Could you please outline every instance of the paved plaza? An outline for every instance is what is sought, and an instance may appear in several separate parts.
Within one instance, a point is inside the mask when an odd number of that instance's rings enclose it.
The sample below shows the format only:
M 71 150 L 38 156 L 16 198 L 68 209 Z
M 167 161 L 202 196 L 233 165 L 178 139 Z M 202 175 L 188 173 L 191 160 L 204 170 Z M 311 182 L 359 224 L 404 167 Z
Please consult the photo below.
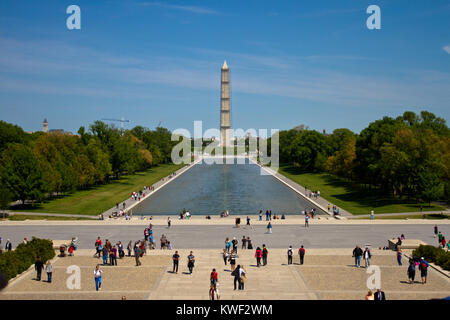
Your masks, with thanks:
M 234 217 L 208 220 L 203 217 L 194 217 L 190 220 L 182 220 L 172 217 L 172 228 L 167 228 L 166 217 L 156 217 L 152 220 L 68 221 L 0 221 L 0 237 L 12 239 L 14 247 L 25 237 L 29 238 L 33 236 L 55 240 L 69 240 L 74 236 L 78 237 L 79 250 L 75 251 L 75 257 L 54 258 L 54 282 L 50 283 L 34 281 L 35 271 L 31 270 L 14 279 L 0 295 L 0 299 L 109 299 L 118 300 L 124 296 L 129 300 L 137 299 L 166 300 L 208 300 L 209 275 L 213 267 L 219 272 L 219 291 L 222 299 L 233 300 L 275 300 L 279 299 L 296 300 L 328 300 L 332 299 L 363 300 L 368 290 L 366 283 L 369 276 L 364 268 L 355 268 L 352 252 L 355 245 L 371 244 L 373 256 L 371 263 L 381 268 L 381 285 L 389 300 L 402 299 L 438 299 L 450 296 L 450 279 L 433 269 L 429 270 L 428 284 L 407 284 L 406 265 L 398 266 L 394 251 L 377 249 L 388 245 L 388 240 L 404 234 L 407 239 L 414 239 L 436 245 L 437 241 L 432 234 L 435 223 L 445 236 L 450 233 L 449 220 L 437 221 L 420 220 L 372 221 L 337 220 L 324 218 L 311 220 L 309 228 L 305 228 L 303 217 L 289 217 L 285 220 L 273 220 L 273 234 L 267 234 L 266 223 L 252 216 L 252 227 L 243 225 L 239 228 L 234 227 Z M 95 240 L 99 236 L 112 242 L 122 241 L 125 247 L 130 240 L 135 241 L 143 238 L 143 230 L 152 222 L 154 238 L 158 248 L 160 235 L 165 234 L 175 249 L 180 251 L 181 260 L 178 274 L 171 274 L 173 250 L 150 250 L 142 259 L 142 266 L 136 268 L 133 256 L 118 260 L 118 266 L 101 266 L 103 272 L 103 289 L 96 293 L 92 271 L 101 260 L 93 257 Z M 247 272 L 247 281 L 244 291 L 233 290 L 233 279 L 229 265 L 225 267 L 221 252 L 225 238 L 237 238 L 240 244 L 243 235 L 251 238 L 254 248 L 265 243 L 269 250 L 269 261 L 268 266 L 257 268 L 253 250 L 239 250 L 238 264 L 242 264 Z M 67 266 L 76 265 L 81 269 L 81 289 L 67 289 Z M 296 254 L 300 245 L 304 245 L 307 251 L 304 265 L 299 265 L 298 254 L 294 255 L 294 265 L 287 266 L 286 250 L 291 244 Z M 196 262 L 193 275 L 187 274 L 187 256 L 190 250 L 194 251 Z M 420 281 L 420 275 L 417 271 L 415 280 Z
M 257 268 L 253 250 L 239 250 L 237 264 L 242 264 L 247 272 L 247 280 L 244 291 L 233 290 L 233 279 L 229 265 L 225 266 L 219 249 L 215 250 L 207 249 L 194 250 L 196 261 L 193 274 L 189 276 L 186 263 L 189 250 L 180 250 L 181 261 L 178 274 L 172 274 L 171 256 L 175 251 L 151 250 L 141 260 L 143 266 L 136 267 L 134 257 L 126 257 L 118 260 L 118 266 L 101 266 L 103 273 L 103 285 L 101 291 L 95 291 L 93 272 L 95 265 L 102 260 L 92 257 L 92 250 L 78 250 L 75 257 L 56 258 L 54 264 L 54 279 L 51 284 L 33 280 L 35 276 L 34 270 L 28 272 L 11 283 L 0 295 L 0 299 L 79 299 L 83 300 L 102 299 L 121 299 L 124 295 L 128 300 L 137 299 L 164 300 L 208 300 L 209 275 L 213 267 L 219 272 L 219 291 L 222 300 L 276 300 L 280 299 L 297 300 L 319 300 L 342 299 L 363 300 L 368 290 L 366 284 L 368 276 L 365 268 L 354 268 L 351 248 L 334 250 L 324 249 L 308 249 L 304 265 L 299 265 L 298 255 L 294 256 L 293 265 L 287 266 L 286 249 L 273 249 L 269 247 L 268 265 Z M 420 300 L 443 298 L 450 295 L 450 280 L 438 272 L 430 268 L 427 284 L 416 283 L 412 284 L 407 283 L 406 266 L 398 266 L 394 251 L 374 250 L 371 263 L 381 268 L 381 285 L 389 300 L 405 299 Z M 69 290 L 66 285 L 67 277 L 66 268 L 71 265 L 79 266 L 81 270 L 81 289 Z M 420 281 L 420 274 L 416 274 L 416 280 Z
M 125 245 L 130 240 L 135 241 L 143 238 L 143 232 L 150 222 L 153 224 L 154 238 L 157 243 L 162 234 L 166 235 L 174 249 L 202 249 L 221 248 L 226 237 L 235 237 L 239 240 L 244 236 L 252 238 L 254 244 L 265 244 L 272 248 L 286 248 L 290 245 L 297 246 L 302 244 L 309 248 L 349 248 L 358 245 L 370 244 L 374 247 L 388 246 L 388 239 L 397 238 L 403 233 L 407 239 L 416 239 L 431 244 L 437 245 L 437 241 L 433 236 L 433 228 L 436 223 L 444 235 L 450 234 L 450 224 L 448 220 L 436 222 L 424 220 L 415 222 L 401 221 L 388 222 L 380 221 L 344 221 L 310 220 L 309 228 L 305 228 L 303 219 L 293 219 L 272 221 L 273 227 L 273 234 L 267 234 L 266 221 L 252 221 L 251 229 L 242 224 L 240 228 L 235 228 L 232 217 L 222 219 L 218 218 L 212 221 L 198 218 L 190 221 L 181 220 L 172 217 L 172 227 L 167 229 L 166 216 L 150 221 L 111 221 L 58 221 L 0 222 L 0 236 L 4 239 L 11 239 L 14 246 L 21 242 L 24 237 L 30 238 L 33 236 L 55 240 L 71 239 L 74 235 L 79 238 L 79 246 L 83 249 L 92 249 L 98 236 L 111 241 L 122 241 Z

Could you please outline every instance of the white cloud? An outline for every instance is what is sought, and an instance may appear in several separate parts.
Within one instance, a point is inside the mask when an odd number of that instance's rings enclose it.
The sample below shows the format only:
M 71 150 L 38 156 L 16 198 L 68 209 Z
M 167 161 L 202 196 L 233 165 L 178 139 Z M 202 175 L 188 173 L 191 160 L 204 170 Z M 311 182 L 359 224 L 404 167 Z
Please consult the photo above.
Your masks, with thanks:
M 148 6 L 156 6 L 165 8 L 169 9 L 185 11 L 198 14 L 218 14 L 220 13 L 216 11 L 208 8 L 196 6 L 175 5 L 169 4 L 162 2 L 144 2 L 146 3 L 141 3 L 141 5 Z
M 232 88 L 235 93 L 262 95 L 268 95 L 355 107 L 371 107 L 439 104 L 450 99 L 450 73 L 432 70 L 417 70 L 412 74 L 399 71 L 401 79 L 384 76 L 363 75 L 353 72 L 333 71 L 310 61 L 327 59 L 331 56 L 321 56 L 297 58 L 281 56 L 264 56 L 245 53 L 205 50 L 193 50 L 184 48 L 194 54 L 189 58 L 170 57 L 143 53 L 135 56 L 125 56 L 57 42 L 39 42 L 11 40 L 0 37 L 0 47 L 6 48 L 0 57 L 0 92 L 39 93 L 43 94 L 68 93 L 100 98 L 113 97 L 125 99 L 152 97 L 159 90 L 153 84 L 169 88 L 176 91 L 177 87 L 218 93 L 220 82 L 220 67 L 224 58 L 230 57 L 230 66 L 232 70 Z M 67 56 L 61 53 L 72 53 Z
M 450 54 L 450 45 L 446 45 L 448 46 L 444 46 L 443 49 L 445 51 L 449 54 Z

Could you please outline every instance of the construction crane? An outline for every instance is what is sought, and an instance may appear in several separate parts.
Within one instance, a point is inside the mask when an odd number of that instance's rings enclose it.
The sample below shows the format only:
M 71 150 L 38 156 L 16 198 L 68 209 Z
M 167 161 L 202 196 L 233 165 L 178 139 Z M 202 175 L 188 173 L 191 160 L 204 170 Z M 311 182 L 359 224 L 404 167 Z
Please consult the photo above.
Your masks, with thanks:
M 114 121 L 121 122 L 121 127 L 123 130 L 124 126 L 125 121 L 126 122 L 130 122 L 130 120 L 126 120 L 123 118 L 119 119 L 103 119 L 101 120 L 110 121 Z

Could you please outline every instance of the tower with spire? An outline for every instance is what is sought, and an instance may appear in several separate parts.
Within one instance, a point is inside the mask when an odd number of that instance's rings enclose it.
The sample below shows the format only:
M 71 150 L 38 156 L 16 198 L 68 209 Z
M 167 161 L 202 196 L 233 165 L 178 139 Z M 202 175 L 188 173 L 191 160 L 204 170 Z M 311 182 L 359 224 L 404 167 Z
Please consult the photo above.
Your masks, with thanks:
M 230 89 L 230 82 L 229 69 L 225 60 L 221 70 L 221 94 L 220 105 L 221 103 L 220 112 L 220 125 L 221 137 L 220 144 L 223 146 L 231 146 L 231 137 L 230 133 L 231 129 L 231 112 Z
M 43 122 L 43 129 L 42 131 L 46 133 L 48 133 L 48 122 L 46 118 L 45 118 Z

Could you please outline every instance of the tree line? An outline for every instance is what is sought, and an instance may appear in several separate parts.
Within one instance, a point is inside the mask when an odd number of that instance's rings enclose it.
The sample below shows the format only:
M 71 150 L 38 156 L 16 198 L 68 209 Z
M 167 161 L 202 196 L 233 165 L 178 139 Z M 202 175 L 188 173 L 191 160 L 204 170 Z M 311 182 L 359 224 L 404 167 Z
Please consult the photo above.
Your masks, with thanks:
M 0 121 L 0 205 L 4 208 L 13 200 L 21 200 L 23 204 L 27 200 L 40 201 L 49 196 L 64 194 L 81 189 L 85 189 L 98 184 L 103 184 L 124 174 L 130 174 L 147 169 L 156 165 L 170 162 L 172 146 L 177 142 L 171 141 L 171 132 L 165 128 L 159 127 L 154 130 L 138 126 L 130 130 L 123 130 L 99 121 L 94 122 L 87 131 L 83 126 L 78 131 L 78 135 L 57 132 L 43 133 L 45 132 L 25 133 L 19 126 Z
M 409 111 L 396 118 L 384 117 L 371 123 L 358 134 L 344 128 L 334 130 L 332 134 L 327 135 L 309 129 L 302 125 L 292 129 L 279 132 L 280 158 L 280 163 L 293 165 L 306 172 L 327 172 L 343 179 L 369 187 L 378 189 L 384 193 L 430 203 L 434 200 L 444 200 L 450 203 L 450 132 L 445 120 L 427 111 L 423 111 L 418 115 Z

